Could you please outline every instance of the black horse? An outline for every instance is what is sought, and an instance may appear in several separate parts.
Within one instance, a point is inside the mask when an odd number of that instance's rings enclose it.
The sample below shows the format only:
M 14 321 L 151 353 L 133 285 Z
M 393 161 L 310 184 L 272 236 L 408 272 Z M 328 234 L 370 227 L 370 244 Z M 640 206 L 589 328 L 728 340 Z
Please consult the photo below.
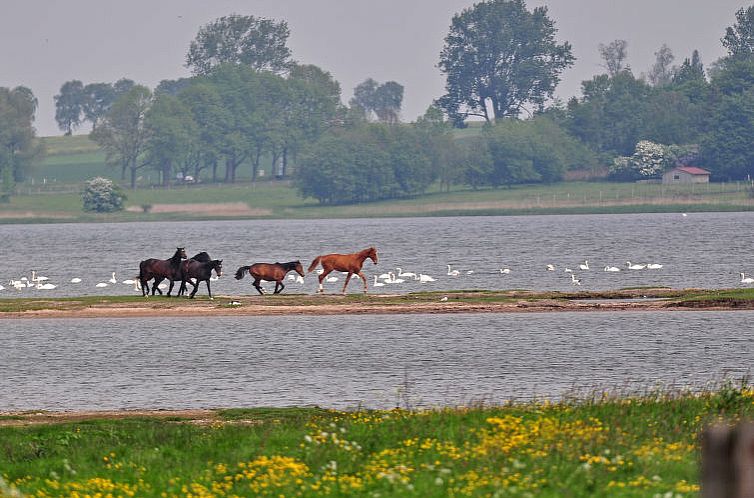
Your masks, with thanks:
M 186 267 L 190 261 L 207 262 L 211 261 L 211 258 L 207 252 L 202 251 L 185 261 L 181 261 L 181 271 L 184 272 L 186 271 Z M 182 296 L 187 292 L 187 288 L 181 276 L 181 285 L 178 292 L 178 296 Z M 195 282 L 189 282 L 193 285 Z
M 247 270 L 254 280 L 253 285 L 261 295 L 265 293 L 260 284 L 261 280 L 268 281 L 275 281 L 276 283 L 274 294 L 280 293 L 285 287 L 282 281 L 288 272 L 295 271 L 302 277 L 305 275 L 303 268 L 299 260 L 285 263 L 258 263 L 238 268 L 235 277 L 238 280 L 242 279 Z
M 178 247 L 174 255 L 170 258 L 166 260 L 162 260 L 151 258 L 140 262 L 140 269 L 138 278 L 142 288 L 143 297 L 149 295 L 148 281 L 154 279 L 151 293 L 154 297 L 156 291 L 162 295 L 162 291 L 158 287 L 161 282 L 165 279 L 170 279 L 170 285 L 167 296 L 171 298 L 171 293 L 174 285 L 174 281 L 181 280 L 181 270 L 180 266 L 181 260 L 186 258 L 185 248 Z
M 222 260 L 214 260 L 203 262 L 193 260 L 189 260 L 182 264 L 182 287 L 185 287 L 186 283 L 190 283 L 194 287 L 188 298 L 194 298 L 201 281 L 205 281 L 207 286 L 209 297 L 213 299 L 210 286 L 210 276 L 213 269 L 218 277 L 222 276 Z M 190 281 L 191 278 L 196 279 L 196 284 Z

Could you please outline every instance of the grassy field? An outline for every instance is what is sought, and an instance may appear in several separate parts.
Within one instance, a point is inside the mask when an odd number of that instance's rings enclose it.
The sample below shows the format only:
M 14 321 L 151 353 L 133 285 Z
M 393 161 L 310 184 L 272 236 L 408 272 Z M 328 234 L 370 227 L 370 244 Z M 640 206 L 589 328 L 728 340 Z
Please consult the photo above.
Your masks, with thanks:
M 80 194 L 84 180 L 99 175 L 117 179 L 119 173 L 104 163 L 104 154 L 85 136 L 53 137 L 41 139 L 48 154 L 34 167 L 30 181 L 18 186 L 19 195 L 13 196 L 9 203 L 0 204 L 0 222 L 60 221 L 131 221 L 242 218 L 331 218 L 354 217 L 556 214 L 704 211 L 737 211 L 754 209 L 754 201 L 747 185 L 740 183 L 722 183 L 682 186 L 604 182 L 565 182 L 552 185 L 525 185 L 509 188 L 473 190 L 465 187 L 457 187 L 448 192 L 441 192 L 436 184 L 423 195 L 405 199 L 340 206 L 322 206 L 312 199 L 302 199 L 288 181 L 263 180 L 253 184 L 241 177 L 237 184 L 231 185 L 205 183 L 163 188 L 142 188 L 132 191 L 127 189 L 127 212 L 104 215 L 89 214 L 82 212 Z
M 589 396 L 555 402 L 544 400 L 530 403 L 423 410 L 411 409 L 409 391 L 396 400 L 400 407 L 389 411 L 354 410 L 345 412 L 315 408 L 259 408 L 219 410 L 200 416 L 133 417 L 120 419 L 97 417 L 39 425 L 22 425 L 33 415 L 15 414 L 0 418 L 0 495 L 40 497 L 67 496 L 211 497 L 220 496 L 276 497 L 338 496 L 391 497 L 499 496 L 542 497 L 585 496 L 637 497 L 657 496 L 690 497 L 699 493 L 699 436 L 704 427 L 723 418 L 732 420 L 754 416 L 754 391 L 745 384 L 726 383 L 713 391 L 693 394 L 648 391 L 638 395 L 596 392 Z

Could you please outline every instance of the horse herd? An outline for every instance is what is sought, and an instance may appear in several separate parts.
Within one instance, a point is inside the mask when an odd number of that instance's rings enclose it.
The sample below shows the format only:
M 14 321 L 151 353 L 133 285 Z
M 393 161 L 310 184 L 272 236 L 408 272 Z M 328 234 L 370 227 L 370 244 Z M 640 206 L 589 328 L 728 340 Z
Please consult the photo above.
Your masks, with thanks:
M 149 281 L 153 279 L 151 295 L 162 292 L 158 285 L 166 279 L 170 282 L 167 296 L 170 297 L 176 281 L 181 281 L 178 296 L 183 295 L 187 290 L 187 284 L 194 286 L 189 297 L 194 297 L 202 281 L 206 282 L 209 296 L 212 300 L 210 281 L 213 270 L 219 278 L 222 274 L 222 260 L 212 260 L 207 252 L 201 252 L 188 259 L 184 247 L 178 247 L 172 257 L 164 260 L 152 258 L 140 261 L 138 280 L 141 286 L 143 296 L 149 296 Z M 324 292 L 323 282 L 329 273 L 336 271 L 348 273 L 342 291 L 344 295 L 352 275 L 359 275 L 364 285 L 364 293 L 367 293 L 367 281 L 361 269 L 365 260 L 369 257 L 376 265 L 378 261 L 377 251 L 373 246 L 356 253 L 344 254 L 330 254 L 318 256 L 313 260 L 307 271 L 308 274 L 321 265 L 323 271 L 318 275 L 319 282 L 318 293 Z M 253 285 L 261 295 L 265 292 L 260 285 L 261 281 L 276 282 L 274 294 L 280 293 L 285 287 L 283 280 L 289 271 L 296 271 L 302 278 L 305 274 L 300 261 L 293 261 L 285 263 L 259 263 L 239 267 L 235 274 L 236 279 L 241 280 L 247 271 L 254 280 Z

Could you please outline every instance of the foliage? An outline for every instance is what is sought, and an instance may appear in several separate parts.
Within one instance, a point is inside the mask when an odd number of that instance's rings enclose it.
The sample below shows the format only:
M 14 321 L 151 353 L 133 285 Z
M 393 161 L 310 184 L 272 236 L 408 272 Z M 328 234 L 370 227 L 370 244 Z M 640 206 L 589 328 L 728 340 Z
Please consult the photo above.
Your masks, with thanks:
M 391 127 L 366 124 L 349 130 L 341 129 L 326 135 L 309 149 L 301 159 L 295 185 L 303 197 L 313 197 L 323 204 L 337 204 L 363 202 L 407 196 L 423 192 L 437 177 L 429 150 L 430 144 L 427 140 L 426 130 L 420 131 L 411 126 Z
M 189 110 L 178 98 L 163 93 L 158 95 L 146 113 L 144 125 L 145 131 L 147 137 L 145 147 L 146 162 L 161 173 L 163 185 L 167 187 L 176 169 L 181 170 L 185 177 L 186 171 L 184 166 L 194 160 L 198 152 L 197 147 L 197 129 Z
M 709 118 L 709 131 L 704 137 L 701 144 L 702 154 L 705 164 L 712 172 L 714 177 L 727 180 L 747 180 L 754 177 L 754 152 L 751 146 L 754 141 L 754 86 L 740 93 L 722 96 L 713 113 Z
M 113 212 L 123 210 L 126 197 L 118 187 L 111 180 L 101 177 L 97 177 L 86 182 L 84 190 L 82 194 L 83 206 L 84 211 L 103 213 Z
M 723 46 L 727 49 L 730 56 L 737 57 L 749 57 L 754 56 L 754 5 L 745 9 L 741 8 L 735 13 L 736 22 L 733 26 L 726 28 L 726 33 L 722 40 Z
M 625 61 L 628 55 L 627 48 L 627 40 L 615 40 L 606 45 L 601 43 L 600 43 L 598 48 L 601 58 L 606 62 L 604 66 L 611 77 L 625 70 Z
M 359 108 L 367 117 L 373 112 L 379 121 L 388 124 L 396 124 L 399 120 L 399 116 L 403 98 L 404 87 L 395 81 L 389 81 L 381 85 L 370 77 L 354 89 L 354 96 L 350 102 L 350 106 Z
M 74 129 L 78 127 L 82 121 L 84 98 L 84 86 L 82 82 L 78 80 L 72 80 L 66 82 L 61 86 L 60 93 L 54 96 L 56 111 L 55 118 L 60 129 L 64 131 L 66 135 L 71 135 Z
M 235 64 L 247 66 L 259 71 L 283 72 L 289 67 L 291 53 L 286 44 L 290 33 L 286 22 L 252 16 L 232 15 L 221 17 L 201 27 L 196 37 L 191 43 L 186 59 L 186 65 L 195 75 L 205 75 L 210 73 L 214 67 L 224 64 Z
M 34 144 L 35 131 L 33 125 L 34 117 L 37 107 L 37 100 L 29 88 L 19 86 L 12 89 L 0 87 L 0 179 L 3 183 L 3 197 L 7 200 L 14 189 L 15 183 L 24 179 L 33 160 L 40 155 L 42 149 Z
M 618 180 L 633 180 L 659 177 L 664 171 L 676 166 L 680 158 L 693 157 L 694 149 L 690 147 L 676 146 L 668 146 L 646 140 L 638 141 L 633 155 L 629 157 L 622 156 L 615 158 L 609 170 L 611 178 Z
M 136 171 L 145 165 L 140 161 L 140 157 L 144 151 L 146 136 L 145 120 L 147 112 L 152 102 L 152 95 L 149 89 L 140 85 L 136 85 L 118 98 L 103 120 L 100 126 L 91 132 L 90 137 L 106 151 L 108 163 L 120 166 L 122 179 L 125 179 L 126 172 L 130 171 L 130 183 L 132 190 L 136 185 Z
M 522 0 L 484 0 L 454 16 L 440 56 L 439 66 L 446 78 L 446 94 L 436 102 L 455 122 L 472 115 L 483 117 L 487 120 L 518 116 L 528 104 L 541 109 L 546 100 L 552 97 L 563 70 L 572 65 L 574 60 L 569 43 L 557 44 L 555 40 L 556 29 L 545 7 L 539 7 L 530 12 Z M 488 105 L 492 110 L 492 117 L 488 111 Z
M 707 425 L 725 418 L 734 420 L 752 418 L 754 394 L 750 386 L 729 384 L 717 392 L 673 394 L 654 390 L 642 396 L 597 393 L 585 398 L 478 407 L 464 407 L 413 411 L 404 409 L 345 411 L 295 408 L 230 410 L 214 414 L 209 424 L 194 424 L 182 419 L 148 419 L 94 420 L 78 423 L 0 427 L 0 462 L 6 487 L 13 487 L 28 497 L 83 495 L 163 496 L 176 497 L 225 495 L 242 496 L 412 496 L 435 497 L 458 496 L 609 496 L 613 497 L 692 496 L 699 493 L 699 435 Z
M 651 85 L 656 87 L 666 85 L 672 82 L 677 68 L 673 67 L 672 63 L 675 58 L 671 50 L 667 45 L 663 44 L 661 48 L 654 54 L 656 59 L 647 76 L 648 81 Z

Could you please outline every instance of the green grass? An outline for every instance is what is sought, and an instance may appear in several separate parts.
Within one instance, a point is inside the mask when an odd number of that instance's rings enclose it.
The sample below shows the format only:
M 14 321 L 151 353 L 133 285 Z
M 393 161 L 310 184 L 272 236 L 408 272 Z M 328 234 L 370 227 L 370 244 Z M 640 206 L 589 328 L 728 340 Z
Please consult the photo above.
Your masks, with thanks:
M 696 496 L 699 490 L 699 436 L 704 427 L 720 418 L 734 419 L 754 417 L 754 391 L 747 385 L 727 382 L 714 391 L 694 394 L 650 390 L 642 394 L 595 392 L 588 396 L 560 401 L 424 410 L 398 409 L 386 411 L 361 410 L 345 412 L 315 408 L 249 408 L 218 411 L 213 419 L 192 423 L 182 417 L 105 419 L 27 426 L 0 425 L 0 468 L 7 492 L 11 485 L 30 497 L 100 495 L 153 497 L 224 496 L 410 496 L 433 497 L 460 496 L 609 496 L 613 497 Z

